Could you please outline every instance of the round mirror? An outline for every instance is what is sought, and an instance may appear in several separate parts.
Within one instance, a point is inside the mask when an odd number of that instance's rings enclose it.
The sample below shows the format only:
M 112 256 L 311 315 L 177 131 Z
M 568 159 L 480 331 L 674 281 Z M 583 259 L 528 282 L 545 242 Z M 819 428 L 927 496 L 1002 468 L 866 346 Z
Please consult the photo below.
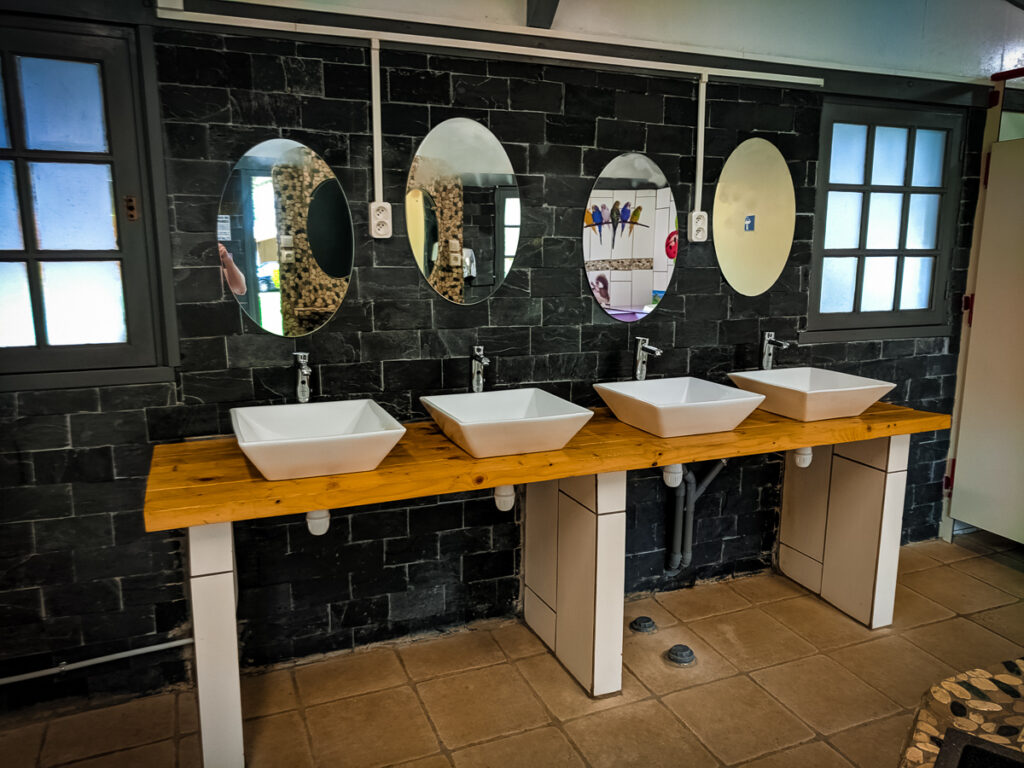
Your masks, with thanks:
M 408 176 L 405 209 L 408 239 L 416 263 L 434 290 L 441 296 L 457 304 L 473 304 L 490 296 L 502 282 L 510 270 L 516 255 L 520 231 L 520 197 L 511 162 L 500 142 L 488 129 L 469 119 L 453 118 L 443 122 L 430 131 L 418 148 Z
M 721 271 L 728 282 L 739 294 L 755 296 L 768 290 L 781 274 L 791 249 L 795 225 L 795 196 L 791 174 L 784 158 L 776 147 L 765 139 L 756 138 L 743 141 L 729 156 L 722 170 L 715 194 L 712 222 L 714 246 Z
M 675 266 L 678 238 L 678 219 L 674 198 L 665 176 L 654 162 L 642 154 L 628 153 L 616 157 L 603 169 L 592 190 L 584 213 L 583 234 L 583 250 L 588 282 L 597 301 L 610 316 L 625 322 L 637 321 L 653 311 L 667 290 Z
M 235 165 L 221 197 L 217 226 L 220 260 L 225 283 L 251 319 L 265 330 L 282 336 L 301 336 L 312 332 L 328 321 L 340 306 L 348 287 L 354 252 L 353 229 L 348 204 L 341 186 L 327 164 L 312 150 L 292 140 L 274 139 L 253 146 Z

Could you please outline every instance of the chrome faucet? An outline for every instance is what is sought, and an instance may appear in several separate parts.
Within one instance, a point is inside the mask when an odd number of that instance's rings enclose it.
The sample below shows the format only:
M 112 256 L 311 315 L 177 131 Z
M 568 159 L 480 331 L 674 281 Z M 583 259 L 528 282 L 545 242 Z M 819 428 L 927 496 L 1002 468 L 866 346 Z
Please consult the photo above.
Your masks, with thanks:
M 773 366 L 774 352 L 776 348 L 785 349 L 790 347 L 792 343 L 776 339 L 774 332 L 769 331 L 764 333 L 763 338 L 761 368 L 764 370 L 771 370 Z
M 483 355 L 484 350 L 483 346 L 474 346 L 471 357 L 472 369 L 472 392 L 478 393 L 483 391 L 484 383 L 483 377 L 484 367 L 490 365 L 490 359 Z
M 308 364 L 309 356 L 309 352 L 296 352 L 294 353 L 298 367 L 297 392 L 297 398 L 299 403 L 308 403 L 310 398 L 310 389 L 309 380 L 312 370 Z
M 652 354 L 658 358 L 663 354 L 661 349 L 650 345 L 650 339 L 646 337 L 636 337 L 637 346 L 636 351 L 634 375 L 635 380 L 639 381 L 643 381 L 646 377 L 648 356 Z

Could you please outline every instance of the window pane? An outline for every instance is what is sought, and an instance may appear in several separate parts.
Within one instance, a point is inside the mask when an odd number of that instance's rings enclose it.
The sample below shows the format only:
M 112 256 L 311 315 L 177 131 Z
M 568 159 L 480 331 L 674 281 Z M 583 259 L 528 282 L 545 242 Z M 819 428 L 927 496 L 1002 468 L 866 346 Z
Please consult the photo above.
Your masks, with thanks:
M 17 57 L 25 117 L 26 146 L 30 149 L 69 151 L 87 151 L 106 152 L 107 145 L 99 64 L 38 58 Z
M 0 148 L 6 148 L 10 147 L 5 108 L 5 92 L 2 69 L 0 69 Z
M 866 248 L 871 249 L 885 248 L 890 249 L 899 248 L 902 203 L 903 195 L 898 193 L 871 193 L 870 198 Z
M 113 250 L 117 248 L 110 165 L 103 164 L 65 163 L 30 163 L 35 225 L 40 250 Z
M 127 339 L 121 271 L 119 261 L 93 261 L 89 262 L 45 262 L 41 264 L 47 335 L 50 345 L 110 343 L 124 343 Z
M 14 163 L 10 161 L 0 161 L 0 250 L 20 250 L 24 247 L 23 242 L 14 174 Z
M 521 222 L 521 212 L 520 199 L 517 197 L 511 197 L 505 199 L 504 224 L 507 226 L 519 226 Z
M 833 130 L 829 177 L 829 183 L 838 183 L 861 184 L 864 180 L 865 152 L 866 148 L 867 126 L 841 123 L 834 123 Z
M 942 180 L 943 160 L 946 132 L 939 130 L 925 130 L 919 129 L 916 133 L 912 179 L 912 186 L 941 186 Z
M 859 259 L 851 257 L 829 257 L 823 259 L 822 284 L 819 312 L 823 313 L 838 312 L 849 312 L 853 310 L 855 290 L 857 263 Z
M 27 265 L 23 262 L 0 262 L 0 347 L 34 346 L 36 342 L 29 288 Z
M 504 245 L 503 256 L 508 257 L 515 257 L 520 233 L 520 227 L 504 227 Z
M 932 278 L 934 259 L 930 257 L 906 257 L 904 261 L 900 302 L 900 310 L 915 309 L 929 309 L 932 283 Z
M 860 306 L 860 311 L 888 311 L 893 309 L 893 302 L 897 263 L 897 257 L 869 257 L 865 259 Z
M 824 247 L 828 249 L 851 248 L 859 248 L 860 240 L 861 212 L 863 194 L 854 192 L 829 192 L 827 205 Z
M 877 185 L 900 185 L 904 184 L 908 129 L 878 126 L 875 131 L 871 183 Z
M 940 197 L 936 194 L 911 194 L 908 217 L 906 249 L 934 249 L 936 245 L 936 236 Z

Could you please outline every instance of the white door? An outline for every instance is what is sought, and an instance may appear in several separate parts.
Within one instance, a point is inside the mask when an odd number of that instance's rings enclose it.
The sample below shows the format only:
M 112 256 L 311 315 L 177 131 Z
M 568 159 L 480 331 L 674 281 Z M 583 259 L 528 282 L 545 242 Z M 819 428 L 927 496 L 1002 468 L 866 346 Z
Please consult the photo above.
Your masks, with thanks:
M 968 345 L 954 483 L 949 516 L 1024 544 L 1024 139 L 993 143 L 979 254 L 973 321 Z

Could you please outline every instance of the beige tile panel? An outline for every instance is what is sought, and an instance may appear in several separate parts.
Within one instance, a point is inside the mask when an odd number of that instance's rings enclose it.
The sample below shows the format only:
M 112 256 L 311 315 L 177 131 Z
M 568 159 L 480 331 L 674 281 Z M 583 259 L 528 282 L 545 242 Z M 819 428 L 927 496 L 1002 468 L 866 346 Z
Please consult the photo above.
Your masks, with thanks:
M 820 733 L 831 734 L 896 712 L 900 709 L 895 703 L 862 681 L 832 659 L 822 656 L 815 656 L 750 673 L 754 680 Z
M 894 621 L 889 630 L 900 631 L 925 624 L 932 623 L 953 617 L 954 613 L 948 609 L 903 586 L 898 584 L 895 591 Z
M 0 732 L 0 753 L 3 757 L 3 761 L 16 768 L 23 766 L 27 768 L 34 768 L 38 758 L 45 727 L 44 723 L 36 723 Z
M 306 720 L 312 740 L 314 757 L 318 765 L 334 768 L 365 768 L 388 765 L 427 756 L 440 751 L 437 740 L 414 692 L 409 686 L 343 699 L 306 709 Z
M 364 651 L 358 651 L 294 668 L 294 673 L 300 697 L 305 707 L 349 696 L 357 695 L 400 685 L 407 681 L 407 676 L 394 651 L 387 647 Z
M 545 652 L 545 647 L 542 641 L 524 624 L 517 622 L 491 630 L 491 634 L 508 657 L 514 660 Z
M 812 739 L 815 733 L 746 676 L 739 676 L 670 694 L 664 698 L 664 704 L 684 722 L 718 758 L 728 764 L 740 762 Z
M 874 636 L 872 631 L 847 616 L 834 607 L 814 595 L 772 603 L 761 606 L 763 610 L 800 635 L 819 649 L 823 650 L 868 640 Z
M 409 675 L 413 680 L 421 680 L 441 675 L 489 665 L 505 661 L 505 656 L 488 631 L 468 631 L 446 637 L 416 642 L 399 649 L 399 653 Z
M 246 768 L 278 768 L 285 765 L 296 768 L 312 768 L 313 764 L 305 723 L 297 712 L 288 712 L 247 721 L 244 728 Z
M 760 609 L 754 608 L 734 613 L 709 618 L 690 625 L 708 644 L 741 670 L 749 670 L 776 664 L 815 653 L 814 647 Z
M 246 675 L 241 678 L 242 710 L 245 718 L 259 717 L 295 709 L 297 702 L 291 669 L 282 669 L 255 675 Z
M 563 733 L 554 728 L 545 727 L 455 752 L 452 756 L 455 768 L 536 768 L 540 766 L 564 766 L 568 768 L 584 768 L 584 763 Z
M 646 616 L 654 620 L 659 629 L 675 625 L 679 622 L 673 615 L 666 610 L 652 597 L 626 601 L 624 607 L 624 632 L 627 637 L 632 633 L 628 628 L 629 623 L 639 616 Z
M 648 697 L 649 693 L 628 670 L 623 670 L 623 689 L 621 694 L 595 698 L 590 697 L 579 684 L 559 663 L 552 655 L 544 654 L 518 661 L 517 666 L 525 679 L 556 718 L 563 721 L 626 704 Z
M 1024 653 L 1024 648 L 992 632 L 965 618 L 958 617 L 945 621 L 916 628 L 903 633 L 902 637 L 960 671 L 986 666 L 1019 657 Z
M 121 705 L 88 711 L 56 719 L 50 723 L 42 751 L 40 764 L 45 767 L 154 742 L 174 736 L 175 693 L 138 699 Z
M 695 736 L 658 702 L 650 700 L 602 712 L 570 722 L 564 728 L 593 768 L 680 768 L 711 768 L 716 765 L 716 760 L 700 743 Z
M 175 768 L 176 752 L 174 741 L 169 739 L 156 743 L 124 750 L 74 763 L 74 768 Z
M 852 761 L 859 768 L 875 768 L 897 766 L 902 756 L 905 741 L 914 718 L 913 713 L 907 712 L 850 729 L 834 735 L 829 740 L 831 744 Z
M 695 621 L 706 617 L 743 609 L 749 607 L 750 603 L 724 582 L 700 584 L 695 587 L 660 593 L 654 596 L 658 603 L 679 619 L 685 622 Z
M 1020 645 L 1024 645 L 1024 601 L 972 615 L 971 620 L 987 628 Z
M 948 543 L 939 538 L 907 545 L 906 546 L 935 559 L 945 564 L 977 556 L 974 552 L 953 543 Z
M 832 749 L 822 742 L 816 742 L 811 744 L 804 745 L 744 764 L 739 768 L 850 768 L 851 764 Z M 890 768 L 887 766 L 877 766 L 874 768 Z
M 648 688 L 659 695 L 735 675 L 739 670 L 691 629 L 685 626 L 676 626 L 648 635 L 634 634 L 625 639 L 623 650 L 624 664 Z M 672 645 L 681 644 L 690 646 L 697 658 L 697 664 L 687 667 L 681 667 L 669 663 L 663 656 Z
M 853 673 L 904 707 L 909 708 L 916 707 L 920 702 L 922 695 L 933 685 L 956 672 L 953 668 L 898 636 L 890 636 L 833 651 L 829 655 Z
M 806 595 L 807 591 L 789 578 L 772 572 L 767 572 L 747 577 L 739 578 L 729 582 L 729 586 L 741 596 L 750 602 L 756 604 L 768 602 Z
M 984 557 L 954 562 L 950 567 L 983 581 L 1018 598 L 1024 597 L 1024 571 L 1016 569 L 994 559 Z
M 1007 604 L 1016 601 L 1015 597 L 1007 593 L 951 567 L 941 567 L 904 575 L 903 582 L 905 586 L 957 613 L 967 614 Z
M 546 724 L 549 719 L 543 707 L 530 688 L 512 665 L 502 665 L 468 672 L 420 683 L 417 688 L 429 715 L 445 745 L 452 749 Z

